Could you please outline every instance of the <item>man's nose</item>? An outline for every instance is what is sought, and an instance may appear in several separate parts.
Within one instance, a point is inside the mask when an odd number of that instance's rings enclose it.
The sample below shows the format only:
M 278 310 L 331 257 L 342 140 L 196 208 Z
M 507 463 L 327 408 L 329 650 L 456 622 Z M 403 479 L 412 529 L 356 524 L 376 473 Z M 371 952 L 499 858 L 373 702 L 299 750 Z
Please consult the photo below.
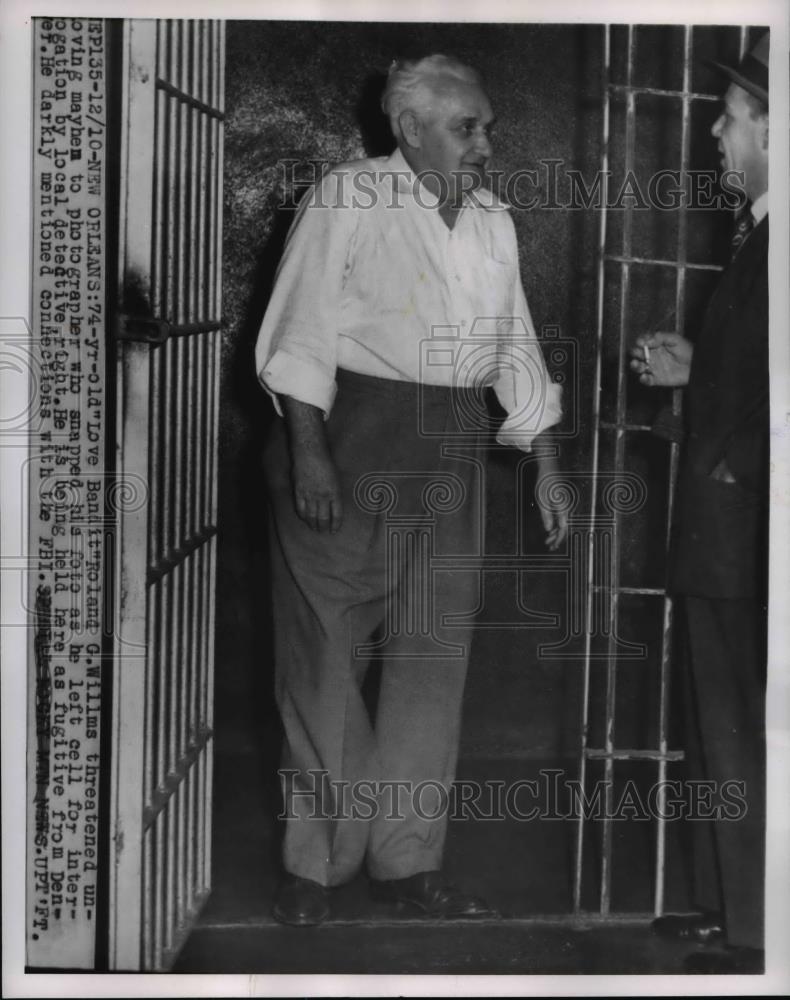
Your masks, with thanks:
M 716 120 L 713 125 L 711 129 L 711 133 L 717 140 L 720 136 L 723 124 L 724 115 L 722 113 Z
M 481 131 L 476 138 L 475 147 L 478 153 L 486 158 L 490 158 L 493 152 L 491 141 L 489 137 L 486 133 Z

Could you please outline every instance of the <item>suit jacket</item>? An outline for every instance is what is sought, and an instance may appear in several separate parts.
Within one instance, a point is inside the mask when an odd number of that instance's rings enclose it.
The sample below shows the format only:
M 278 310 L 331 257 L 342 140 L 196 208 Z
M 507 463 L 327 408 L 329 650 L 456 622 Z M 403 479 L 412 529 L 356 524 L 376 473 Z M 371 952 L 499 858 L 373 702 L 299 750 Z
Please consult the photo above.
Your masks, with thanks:
M 686 400 L 688 431 L 680 479 L 677 528 L 670 585 L 677 592 L 712 598 L 764 598 L 767 555 L 769 444 L 768 345 L 768 219 L 767 215 L 755 228 L 723 275 L 710 301 L 701 332 L 695 346 Z M 732 484 L 712 477 L 712 473 L 723 460 L 736 482 Z

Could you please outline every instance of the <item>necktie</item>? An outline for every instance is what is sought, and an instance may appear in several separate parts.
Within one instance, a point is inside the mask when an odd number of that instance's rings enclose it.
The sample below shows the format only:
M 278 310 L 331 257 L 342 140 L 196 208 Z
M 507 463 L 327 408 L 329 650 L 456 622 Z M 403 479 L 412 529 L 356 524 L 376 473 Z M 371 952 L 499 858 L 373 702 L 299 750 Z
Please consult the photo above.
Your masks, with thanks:
M 733 260 L 755 225 L 751 210 L 748 202 L 736 220 L 735 228 L 731 242 L 731 255 L 730 259 Z

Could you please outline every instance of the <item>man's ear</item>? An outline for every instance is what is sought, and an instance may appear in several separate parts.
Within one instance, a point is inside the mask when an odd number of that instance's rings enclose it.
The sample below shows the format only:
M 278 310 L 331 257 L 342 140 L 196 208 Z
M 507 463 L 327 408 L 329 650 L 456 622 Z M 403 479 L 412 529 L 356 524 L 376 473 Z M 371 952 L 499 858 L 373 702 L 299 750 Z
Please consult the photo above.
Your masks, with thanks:
M 418 149 L 421 145 L 420 126 L 420 122 L 418 117 L 413 111 L 405 110 L 399 115 L 398 122 L 402 137 L 407 145 L 412 148 Z

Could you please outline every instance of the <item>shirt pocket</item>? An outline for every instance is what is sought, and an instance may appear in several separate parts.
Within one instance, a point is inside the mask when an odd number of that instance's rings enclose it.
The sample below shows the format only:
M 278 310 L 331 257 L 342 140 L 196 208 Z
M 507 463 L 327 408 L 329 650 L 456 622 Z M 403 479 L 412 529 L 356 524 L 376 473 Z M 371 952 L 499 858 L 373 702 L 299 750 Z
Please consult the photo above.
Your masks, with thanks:
M 514 308 L 515 265 L 512 261 L 503 259 L 494 252 L 485 252 L 481 259 L 481 272 L 475 284 L 479 302 L 478 313 L 483 316 L 500 319 L 512 317 Z

